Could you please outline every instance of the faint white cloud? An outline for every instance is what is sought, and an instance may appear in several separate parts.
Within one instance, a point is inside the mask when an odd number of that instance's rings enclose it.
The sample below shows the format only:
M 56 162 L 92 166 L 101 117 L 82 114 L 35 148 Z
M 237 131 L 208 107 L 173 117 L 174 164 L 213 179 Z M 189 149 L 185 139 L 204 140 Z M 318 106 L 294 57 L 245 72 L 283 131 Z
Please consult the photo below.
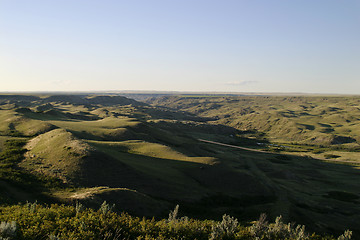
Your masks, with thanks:
M 259 82 L 257 81 L 253 81 L 249 80 L 251 81 L 238 81 L 228 82 L 224 83 L 227 85 L 236 86 L 241 86 L 255 84 Z
M 71 83 L 71 81 L 69 80 L 54 80 L 50 82 L 52 83 L 50 84 L 55 85 L 62 85 L 60 86 L 66 85 L 70 85 Z

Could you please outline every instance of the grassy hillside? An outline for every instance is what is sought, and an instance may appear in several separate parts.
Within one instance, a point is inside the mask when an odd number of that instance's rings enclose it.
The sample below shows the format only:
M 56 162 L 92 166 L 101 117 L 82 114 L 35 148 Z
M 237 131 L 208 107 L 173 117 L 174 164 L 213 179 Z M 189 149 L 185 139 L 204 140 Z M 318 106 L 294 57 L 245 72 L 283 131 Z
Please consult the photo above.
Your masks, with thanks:
M 1 159 L 3 165 L 0 183 L 0 192 L 12 192 L 10 199 L 0 199 L 4 203 L 13 203 L 37 200 L 49 203 L 53 202 L 71 204 L 76 200 L 90 207 L 97 207 L 105 200 L 116 204 L 116 211 L 126 211 L 138 216 L 165 217 L 173 206 L 180 204 L 183 214 L 196 218 L 220 219 L 225 213 L 237 217 L 239 221 L 248 222 L 255 219 L 264 211 L 272 221 L 281 214 L 286 222 L 290 221 L 307 225 L 310 231 L 339 234 L 349 228 L 357 235 L 360 230 L 356 220 L 360 214 L 360 191 L 358 184 L 360 177 L 356 163 L 357 145 L 357 112 L 346 113 L 359 103 L 357 98 L 345 98 L 322 100 L 315 98 L 294 98 L 290 101 L 277 97 L 216 98 L 172 97 L 151 101 L 162 107 L 155 107 L 121 97 L 76 95 L 19 97 L 9 96 L 0 96 L 0 149 L 5 154 Z M 321 104 L 326 101 L 332 102 L 332 108 L 344 106 L 343 112 L 328 116 L 317 112 L 325 106 Z M 210 140 L 240 146 L 247 146 L 251 149 L 243 149 L 200 141 L 198 139 Z M 312 110 L 291 110 L 299 103 L 314 106 Z M 325 133 L 320 131 L 325 126 L 318 124 L 332 124 L 334 131 Z M 318 142 L 321 136 L 332 137 L 331 141 Z M 346 120 L 334 126 L 340 115 Z M 343 163 L 346 156 L 356 162 Z M 258 153 L 250 148 L 267 150 Z M 16 144 L 13 139 L 22 141 L 22 145 Z M 300 134 L 295 128 L 305 128 Z M 17 156 L 15 160 L 11 160 L 12 153 Z M 294 116 L 287 115 L 290 110 Z M 311 137 L 316 139 L 309 143 Z M 303 111 L 309 114 L 299 114 Z M 26 189 L 30 185 L 32 190 Z
M 27 145 L 25 147 L 27 151 L 26 154 L 26 158 L 21 162 L 20 166 L 29 170 L 60 178 L 65 182 L 72 181 L 72 182 L 77 181 L 80 176 L 80 172 L 86 158 L 90 155 L 91 147 L 85 143 L 73 137 L 71 133 L 59 128 L 40 135 L 28 141 Z
M 191 97 L 173 96 L 154 99 L 147 101 L 158 107 L 164 107 L 184 111 L 208 119 L 207 123 L 225 125 L 241 131 L 240 136 L 249 137 L 270 142 L 292 148 L 293 152 L 309 149 L 319 154 L 318 157 L 325 158 L 329 154 L 329 149 L 333 155 L 338 155 L 339 160 L 345 160 L 356 161 L 358 153 L 352 154 L 351 153 L 360 151 L 360 97 L 317 97 L 289 96 L 285 97 L 281 96 L 250 96 L 228 97 Z M 308 149 L 307 145 L 314 146 Z

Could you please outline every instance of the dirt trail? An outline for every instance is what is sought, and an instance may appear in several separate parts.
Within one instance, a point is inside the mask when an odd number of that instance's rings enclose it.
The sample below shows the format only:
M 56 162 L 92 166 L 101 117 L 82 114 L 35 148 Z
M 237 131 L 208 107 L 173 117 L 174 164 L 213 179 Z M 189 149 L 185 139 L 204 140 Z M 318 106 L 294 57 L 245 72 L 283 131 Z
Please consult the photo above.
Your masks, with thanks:
M 273 154 L 273 153 L 265 151 L 249 148 L 237 146 L 235 145 L 226 144 L 218 142 L 212 141 L 201 139 L 196 139 L 199 141 L 207 143 L 210 143 L 223 146 L 229 147 L 236 148 L 240 149 L 254 152 L 266 153 L 270 154 L 269 153 Z
M 250 148 L 242 147 L 234 145 L 226 144 L 218 142 L 201 139 L 197 139 L 197 140 L 202 142 L 214 144 L 222 146 L 230 147 L 244 150 L 254 152 L 265 153 L 270 154 L 274 154 L 276 153 L 272 152 L 260 150 Z M 359 165 L 360 163 L 359 161 L 350 161 L 352 160 L 347 161 L 335 159 L 324 159 L 316 157 L 310 156 L 314 159 L 321 161 L 334 162 L 339 163 L 343 163 L 354 164 Z M 302 156 L 304 157 L 307 155 L 300 155 L 292 153 L 283 153 L 286 154 L 298 156 Z

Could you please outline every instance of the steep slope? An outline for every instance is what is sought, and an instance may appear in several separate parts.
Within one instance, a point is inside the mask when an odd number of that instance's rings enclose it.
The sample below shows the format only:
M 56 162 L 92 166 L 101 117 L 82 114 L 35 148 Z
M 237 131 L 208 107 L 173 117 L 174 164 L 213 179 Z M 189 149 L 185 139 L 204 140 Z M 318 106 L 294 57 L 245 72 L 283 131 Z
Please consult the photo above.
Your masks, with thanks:
M 73 181 L 79 176 L 84 159 L 90 155 L 91 147 L 79 140 L 74 138 L 72 134 L 62 129 L 56 129 L 40 135 L 30 140 L 26 146 L 27 151 L 26 155 L 26 159 L 22 162 L 21 166 L 26 168 L 32 171 L 36 171 L 48 175 L 54 176 L 63 179 L 64 182 Z

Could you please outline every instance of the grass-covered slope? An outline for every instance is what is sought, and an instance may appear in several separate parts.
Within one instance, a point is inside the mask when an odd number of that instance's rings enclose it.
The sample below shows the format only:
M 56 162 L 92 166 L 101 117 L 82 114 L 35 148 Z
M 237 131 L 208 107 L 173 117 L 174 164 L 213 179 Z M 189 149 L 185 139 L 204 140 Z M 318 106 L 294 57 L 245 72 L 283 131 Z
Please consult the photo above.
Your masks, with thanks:
M 149 100 L 154 106 L 163 106 L 196 114 L 200 116 L 206 117 L 218 123 L 227 125 L 243 131 L 255 131 L 271 139 L 290 142 L 295 141 L 300 143 L 319 144 L 333 144 L 360 143 L 360 129 L 359 125 L 360 121 L 360 97 L 300 97 L 252 96 L 230 97 L 182 97 L 172 96 Z
M 348 97 L 331 96 L 327 97 L 297 96 L 282 97 L 278 96 L 253 96 L 199 97 L 170 96 L 147 100 L 155 106 L 184 111 L 207 119 L 207 123 L 225 125 L 242 131 L 237 135 L 273 143 L 278 146 L 283 146 L 294 152 L 309 152 L 309 156 L 353 162 L 358 160 L 357 156 L 360 149 L 360 97 Z
M 105 200 L 116 204 L 115 211 L 126 211 L 139 216 L 165 217 L 172 206 L 180 203 L 183 213 L 190 217 L 218 219 L 225 213 L 235 216 L 241 221 L 251 221 L 264 211 L 272 221 L 281 214 L 284 220 L 306 224 L 311 231 L 338 234 L 348 228 L 359 234 L 359 230 L 356 220 L 360 214 L 358 183 L 360 179 L 356 166 L 341 164 L 343 155 L 331 163 L 325 158 L 326 153 L 332 159 L 339 149 L 332 146 L 343 146 L 342 154 L 357 154 L 356 149 L 357 142 L 323 145 L 310 150 L 297 145 L 298 151 L 291 145 L 292 152 L 283 149 L 278 152 L 260 152 L 203 142 L 197 139 L 211 140 L 259 149 L 258 143 L 263 143 L 267 150 L 277 150 L 271 144 L 271 132 L 286 131 L 288 126 L 300 126 L 312 129 L 310 122 L 304 122 L 302 117 L 287 117 L 276 115 L 284 123 L 283 128 L 272 123 L 273 113 L 270 107 L 262 104 L 273 100 L 272 108 L 283 109 L 278 104 L 282 104 L 289 108 L 296 106 L 276 98 L 268 100 L 248 97 L 244 102 L 251 101 L 248 105 L 259 110 L 259 114 L 247 113 L 239 114 L 236 107 L 241 99 L 209 98 L 166 98 L 165 105 L 180 104 L 188 113 L 172 109 L 154 107 L 121 97 L 107 96 L 41 96 L 30 98 L 0 97 L 0 148 L 5 154 L 1 160 L 0 193 L 11 192 L 9 199 L 0 198 L 3 203 L 13 203 L 37 200 L 50 203 L 55 202 L 70 203 L 78 201 L 89 207 L 97 207 Z M 255 129 L 246 131 L 237 125 L 231 125 L 236 121 L 240 124 L 241 117 L 249 117 L 256 116 L 251 122 L 253 126 L 269 114 L 268 132 Z M 336 136 L 357 139 L 352 134 L 356 132 L 356 128 L 347 134 L 342 134 L 336 129 Z M 22 146 L 10 142 L 14 139 L 22 141 Z M 324 159 L 310 158 L 311 153 Z M 204 111 L 192 111 L 202 107 Z M 298 142 L 305 145 L 307 139 Z M 287 139 L 287 134 L 278 133 Z M 11 155 L 18 156 L 12 161 Z M 309 118 L 316 116 L 314 111 Z M 14 152 L 11 144 L 16 145 Z M 327 119 L 320 124 L 327 124 Z M 318 134 L 315 127 L 314 134 Z
M 65 130 L 59 128 L 40 135 L 30 140 L 25 147 L 27 149 L 26 158 L 20 165 L 20 166 L 30 170 L 60 178 L 65 182 L 72 181 L 72 182 L 77 181 L 81 174 L 82 166 L 86 160 L 86 157 L 89 157 L 91 151 L 91 147 L 85 143 L 73 137 L 73 135 Z
M 0 134 L 10 136 L 34 136 L 48 131 L 55 128 L 52 124 L 34 119 L 28 118 L 23 115 L 23 114 L 18 112 L 18 109 L 13 109 L 9 110 L 0 110 Z

